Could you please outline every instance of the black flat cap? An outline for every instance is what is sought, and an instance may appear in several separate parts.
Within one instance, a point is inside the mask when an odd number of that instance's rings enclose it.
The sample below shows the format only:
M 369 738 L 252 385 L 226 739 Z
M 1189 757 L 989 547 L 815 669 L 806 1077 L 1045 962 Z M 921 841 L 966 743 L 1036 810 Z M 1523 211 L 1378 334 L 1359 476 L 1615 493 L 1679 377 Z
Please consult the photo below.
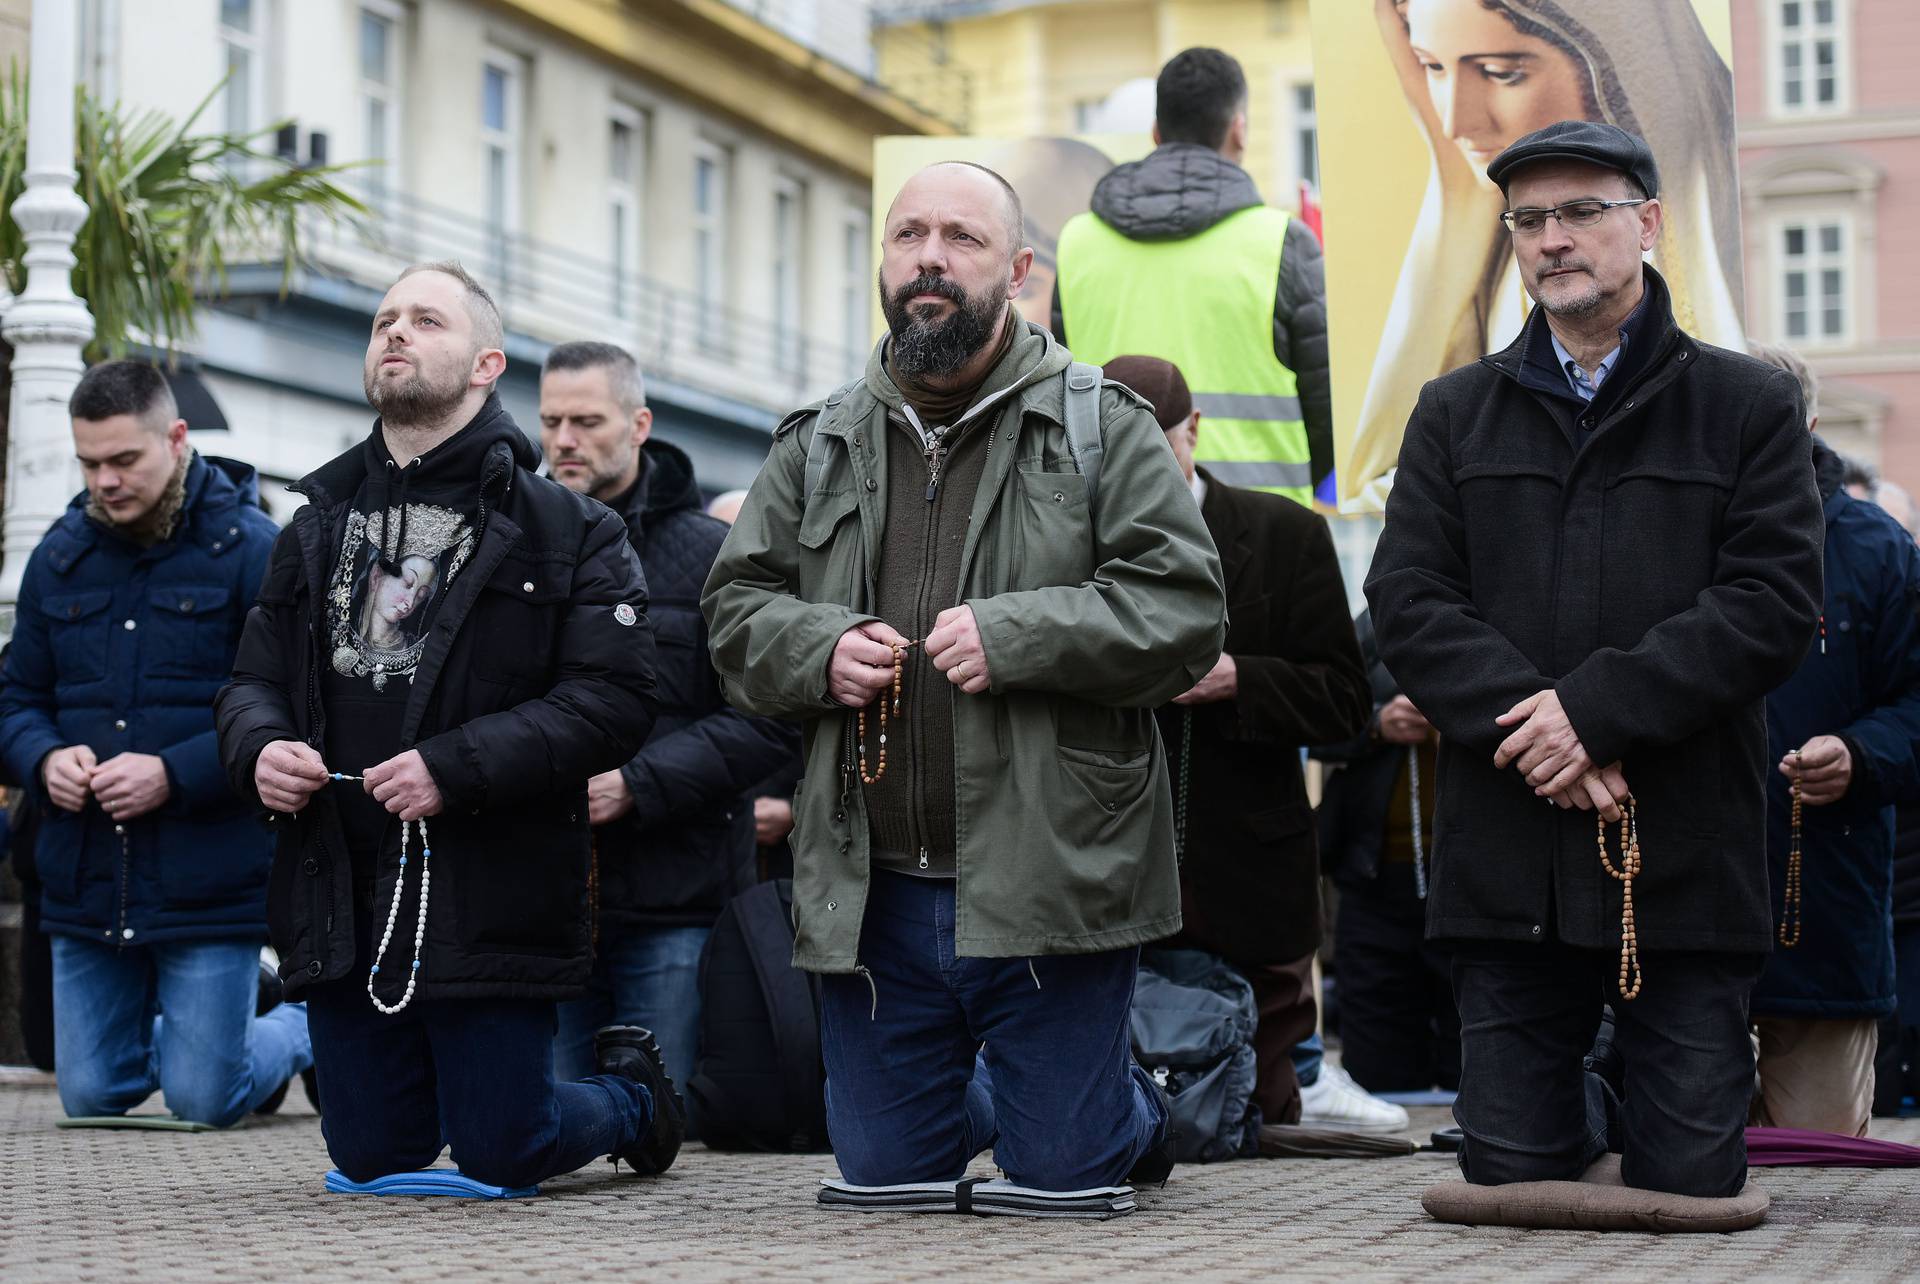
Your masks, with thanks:
M 1192 414 L 1193 406 L 1190 391 L 1181 371 L 1172 363 L 1158 357 L 1129 355 L 1113 358 L 1104 364 L 1104 376 L 1127 387 L 1141 396 L 1153 407 L 1156 419 L 1163 429 L 1175 428 Z
M 1658 195 L 1658 172 L 1652 153 L 1643 139 L 1614 125 L 1581 120 L 1559 122 L 1522 137 L 1500 152 L 1487 167 L 1488 177 L 1505 192 L 1515 169 L 1544 159 L 1569 159 L 1587 162 L 1623 173 L 1635 180 L 1650 198 Z

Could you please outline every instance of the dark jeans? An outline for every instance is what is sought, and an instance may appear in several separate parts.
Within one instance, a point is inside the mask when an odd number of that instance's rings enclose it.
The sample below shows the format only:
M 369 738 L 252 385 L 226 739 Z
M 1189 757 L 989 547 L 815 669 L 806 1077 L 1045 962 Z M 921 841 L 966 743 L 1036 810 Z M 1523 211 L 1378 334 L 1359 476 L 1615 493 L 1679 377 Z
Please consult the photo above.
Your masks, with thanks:
M 648 1089 L 622 1076 L 594 1076 L 577 1083 L 556 1083 L 552 1067 L 557 1005 L 553 1001 L 509 999 L 415 1000 L 396 1016 L 375 1011 L 365 990 L 369 956 L 363 910 L 359 958 L 348 977 L 309 989 L 307 1005 L 315 1068 L 324 1094 L 323 1134 L 334 1164 L 355 1181 L 428 1167 L 448 1145 L 462 1173 L 483 1183 L 528 1187 L 631 1145 L 643 1135 L 653 1116 Z
M 1424 903 L 1415 895 L 1412 865 L 1386 865 L 1374 881 L 1341 885 L 1336 922 L 1336 954 L 1343 1067 L 1368 1092 L 1420 1092 L 1436 1087 L 1456 1091 L 1460 1078 L 1460 1017 L 1455 1005 L 1446 947 L 1424 940 Z
M 843 1178 L 857 1185 L 879 1185 L 958 1180 L 973 1157 L 989 1147 L 1010 1181 L 1035 1188 L 1066 1191 L 1121 1184 L 1137 1160 L 1164 1137 L 1167 1115 L 1158 1090 L 1131 1057 L 1128 1022 L 1139 950 L 1024 958 L 959 958 L 954 951 L 955 883 L 876 871 L 864 916 L 859 958 L 868 974 L 822 977 L 822 1046 L 826 1068 L 829 1130 Z
M 1677 1194 L 1723 1197 L 1737 1193 L 1746 1181 L 1745 1125 L 1753 1087 L 1754 1065 L 1747 1001 L 1765 963 L 1764 955 L 1681 952 L 1642 953 L 1646 982 L 1637 999 L 1621 1002 L 1616 993 L 1618 953 L 1500 942 L 1457 942 L 1453 947 L 1453 977 L 1462 1030 L 1462 1075 L 1454 1114 L 1466 1137 L 1459 1162 L 1468 1180 L 1480 1184 L 1577 1178 L 1605 1149 L 1620 1151 L 1626 1185 Z M 1581 1061 L 1592 1046 L 1604 1003 L 1613 1002 L 1616 1043 L 1624 1064 L 1627 1090 L 1614 1118 Z
M 1874 1091 L 1873 1114 L 1885 1117 L 1898 1116 L 1905 1096 L 1920 1097 L 1920 923 L 1898 923 L 1895 929 L 1896 992 L 1898 1005 L 1895 1013 L 1880 1020 Z
M 1257 1067 L 1257 1077 L 1254 1100 L 1265 1123 L 1297 1124 L 1301 1114 L 1301 1082 L 1294 1058 L 1295 1046 L 1312 1036 L 1316 1028 L 1317 1000 L 1312 974 L 1313 954 L 1287 964 L 1234 964 L 1253 988 L 1259 1015 L 1254 1038 Z

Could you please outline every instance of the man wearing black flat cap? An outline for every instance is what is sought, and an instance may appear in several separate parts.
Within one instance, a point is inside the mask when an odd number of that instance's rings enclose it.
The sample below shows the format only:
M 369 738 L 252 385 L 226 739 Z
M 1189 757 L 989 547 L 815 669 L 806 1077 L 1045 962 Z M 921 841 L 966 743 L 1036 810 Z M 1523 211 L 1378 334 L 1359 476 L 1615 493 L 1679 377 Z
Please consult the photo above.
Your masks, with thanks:
M 1258 1003 L 1256 1104 L 1267 1123 L 1298 1123 L 1302 1116 L 1302 1088 L 1290 1053 L 1317 1025 L 1311 962 L 1321 934 L 1316 837 L 1302 773 L 1300 746 L 1350 738 L 1366 726 L 1372 699 L 1326 519 L 1284 497 L 1223 484 L 1193 460 L 1201 419 L 1180 368 L 1158 357 L 1121 356 L 1106 362 L 1105 375 L 1147 398 L 1168 438 L 1219 552 L 1226 582 L 1229 620 L 1225 651 L 1201 682 L 1156 713 L 1172 764 L 1184 932 L 1171 943 L 1207 949 L 1228 959 L 1251 983 Z M 1348 1086 L 1336 1068 L 1323 1066 L 1324 1095 L 1339 1095 L 1343 1127 L 1405 1128 L 1406 1113 Z
M 1822 520 L 1797 382 L 1782 370 L 1696 341 L 1676 324 L 1665 281 L 1641 259 L 1662 232 L 1657 169 L 1644 141 L 1610 125 L 1567 121 L 1521 138 L 1493 161 L 1518 269 L 1536 307 L 1513 346 L 1427 384 L 1410 419 L 1367 590 L 1383 661 L 1442 735 L 1428 935 L 1451 941 L 1464 1061 L 1456 1117 L 1465 1135 L 1461 1167 L 1474 1183 L 1576 1178 L 1607 1147 L 1620 1151 L 1627 1185 L 1690 1195 L 1731 1196 L 1745 1183 L 1744 1127 L 1753 1074 L 1747 1003 L 1772 938 L 1765 832 L 1765 695 L 1793 673 L 1811 641 L 1821 598 Z M 1615 1044 L 1632 1085 L 1623 1102 L 1581 1073 L 1604 1003 L 1615 1010 Z

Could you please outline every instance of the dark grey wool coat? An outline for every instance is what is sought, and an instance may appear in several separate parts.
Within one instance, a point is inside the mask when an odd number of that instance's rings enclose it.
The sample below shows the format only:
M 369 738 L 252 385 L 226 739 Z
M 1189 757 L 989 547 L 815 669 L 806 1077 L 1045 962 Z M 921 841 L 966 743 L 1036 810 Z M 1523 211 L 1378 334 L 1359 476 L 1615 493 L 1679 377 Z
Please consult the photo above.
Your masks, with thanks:
M 1638 806 L 1644 869 L 1634 893 L 1643 948 L 1765 951 L 1771 938 L 1766 845 L 1764 696 L 1793 673 L 1813 637 L 1821 596 L 1823 523 L 1798 385 L 1788 373 L 1694 340 L 1675 325 L 1664 281 L 1647 268 L 1648 298 L 1621 368 L 1590 408 L 1555 394 L 1543 314 L 1536 310 L 1514 346 L 1428 383 L 1411 418 L 1366 590 L 1386 667 L 1442 733 L 1429 935 L 1441 938 L 1560 940 L 1579 947 L 1618 948 L 1621 893 L 1596 856 L 1595 815 L 1543 803 L 1514 768 L 1496 770 L 1491 759 L 1507 733 L 1494 720 L 1520 700 L 1551 686 L 1596 763 L 1621 762 Z

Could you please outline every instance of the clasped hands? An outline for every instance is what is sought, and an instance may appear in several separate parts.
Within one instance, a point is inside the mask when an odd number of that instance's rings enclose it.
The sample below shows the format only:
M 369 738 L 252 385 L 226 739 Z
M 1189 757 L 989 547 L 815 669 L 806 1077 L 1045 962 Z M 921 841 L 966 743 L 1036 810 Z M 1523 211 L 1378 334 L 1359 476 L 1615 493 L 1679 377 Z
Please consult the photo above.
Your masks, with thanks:
M 155 811 L 171 798 L 171 784 L 164 761 L 156 755 L 130 752 L 119 753 L 102 764 L 88 745 L 65 746 L 47 754 L 41 768 L 42 780 L 53 803 L 62 810 L 77 813 L 83 810 L 89 797 L 96 799 L 110 818 L 120 823 Z
M 282 740 L 269 743 L 258 756 L 254 775 L 257 792 L 268 810 L 292 814 L 303 810 L 313 795 L 326 786 L 332 776 L 317 750 L 301 741 Z M 445 802 L 418 750 L 409 750 L 365 770 L 362 788 L 392 814 L 408 822 L 440 814 Z
M 1494 757 L 1495 768 L 1516 767 L 1537 795 L 1564 809 L 1597 810 L 1606 821 L 1619 821 L 1630 793 L 1619 762 L 1601 768 L 1594 763 L 1575 732 L 1554 690 L 1548 689 L 1527 698 L 1495 720 L 1499 726 L 1516 728 L 1499 746 Z
M 848 708 L 862 708 L 893 685 L 894 649 L 917 645 L 882 621 L 868 621 L 847 630 L 836 642 L 828 670 L 828 696 Z M 970 606 L 962 605 L 940 611 L 933 628 L 921 643 L 937 670 L 965 694 L 978 694 L 989 689 L 991 678 L 976 619 Z

